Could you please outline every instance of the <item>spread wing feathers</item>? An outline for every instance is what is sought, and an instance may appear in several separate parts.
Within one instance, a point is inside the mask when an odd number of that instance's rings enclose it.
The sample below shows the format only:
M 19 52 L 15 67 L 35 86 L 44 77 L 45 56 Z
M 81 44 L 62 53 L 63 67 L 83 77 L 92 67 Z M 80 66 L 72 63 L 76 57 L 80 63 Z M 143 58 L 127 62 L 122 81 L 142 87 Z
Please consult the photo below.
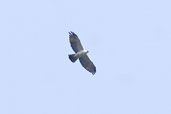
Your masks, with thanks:
M 90 72 L 94 75 L 96 72 L 96 68 L 92 61 L 91 61 L 87 55 L 84 56 L 79 58 L 80 62 L 84 68 Z
M 75 52 L 76 53 L 82 50 L 83 50 L 82 44 L 81 43 L 77 35 L 73 32 L 69 32 L 69 40 L 72 48 Z

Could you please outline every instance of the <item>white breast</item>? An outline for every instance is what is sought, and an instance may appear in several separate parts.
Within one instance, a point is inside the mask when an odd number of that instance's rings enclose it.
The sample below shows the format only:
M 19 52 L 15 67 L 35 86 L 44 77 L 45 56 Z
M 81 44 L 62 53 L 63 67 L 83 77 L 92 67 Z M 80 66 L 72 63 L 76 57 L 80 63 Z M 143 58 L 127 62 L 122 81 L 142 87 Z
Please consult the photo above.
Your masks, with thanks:
M 81 51 L 76 53 L 75 56 L 79 58 L 87 54 L 89 52 L 86 50 L 81 50 Z

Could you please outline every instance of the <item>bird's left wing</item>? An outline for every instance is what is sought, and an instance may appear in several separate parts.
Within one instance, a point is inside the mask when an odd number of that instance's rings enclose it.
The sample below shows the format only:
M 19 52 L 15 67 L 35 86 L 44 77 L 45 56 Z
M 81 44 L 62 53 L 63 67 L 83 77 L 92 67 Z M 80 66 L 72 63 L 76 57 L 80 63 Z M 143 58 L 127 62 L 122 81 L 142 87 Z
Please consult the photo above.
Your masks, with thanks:
M 72 48 L 75 52 L 76 53 L 84 49 L 83 48 L 83 47 L 77 35 L 73 32 L 69 32 L 69 40 Z
M 91 61 L 87 55 L 84 56 L 79 58 L 80 62 L 85 69 L 90 72 L 94 75 L 96 72 L 96 68 L 92 61 Z

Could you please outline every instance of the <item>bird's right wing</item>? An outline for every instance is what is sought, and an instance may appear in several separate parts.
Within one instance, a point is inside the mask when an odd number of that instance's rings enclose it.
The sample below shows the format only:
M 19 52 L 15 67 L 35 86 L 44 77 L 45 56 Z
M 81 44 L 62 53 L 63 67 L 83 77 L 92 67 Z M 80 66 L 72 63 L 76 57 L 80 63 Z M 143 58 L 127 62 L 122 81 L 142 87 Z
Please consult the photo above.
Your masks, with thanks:
M 80 62 L 85 69 L 90 72 L 94 75 L 96 72 L 96 68 L 92 61 L 91 61 L 87 55 L 84 56 L 79 58 Z
M 83 47 L 77 35 L 73 32 L 69 32 L 69 40 L 72 48 L 75 52 L 76 53 L 84 49 L 83 48 Z

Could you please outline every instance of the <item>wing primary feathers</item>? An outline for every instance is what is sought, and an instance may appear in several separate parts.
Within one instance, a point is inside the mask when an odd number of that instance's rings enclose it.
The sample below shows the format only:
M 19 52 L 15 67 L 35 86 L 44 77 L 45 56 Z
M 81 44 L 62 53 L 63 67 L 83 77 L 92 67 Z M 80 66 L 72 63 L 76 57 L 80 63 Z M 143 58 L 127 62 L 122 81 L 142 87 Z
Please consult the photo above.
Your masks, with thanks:
M 72 36 L 76 36 L 77 38 L 77 36 L 74 32 L 70 31 L 69 34 L 70 38 Z

